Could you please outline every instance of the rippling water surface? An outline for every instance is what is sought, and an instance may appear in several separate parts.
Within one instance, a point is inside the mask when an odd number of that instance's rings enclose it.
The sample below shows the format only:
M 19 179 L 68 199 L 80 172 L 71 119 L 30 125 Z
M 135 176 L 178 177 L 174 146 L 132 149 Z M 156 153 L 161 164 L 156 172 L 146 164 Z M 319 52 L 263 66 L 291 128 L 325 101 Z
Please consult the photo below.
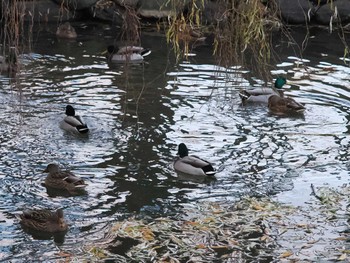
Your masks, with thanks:
M 24 208 L 33 207 L 63 208 L 70 227 L 62 246 L 67 250 L 78 250 L 85 239 L 102 230 L 108 223 L 134 214 L 144 216 L 167 216 L 180 212 L 182 204 L 198 200 L 235 200 L 245 194 L 261 196 L 279 194 L 286 200 L 309 194 L 309 183 L 334 185 L 348 182 L 348 169 L 350 86 L 350 70 L 342 58 L 344 50 L 340 42 L 330 39 L 327 31 L 316 29 L 302 58 L 289 49 L 287 43 L 275 44 L 280 56 L 272 74 L 284 75 L 292 82 L 285 93 L 306 105 L 305 115 L 295 118 L 281 118 L 269 114 L 265 105 L 242 105 L 237 92 L 242 88 L 266 85 L 249 71 L 240 67 L 224 68 L 214 65 L 209 46 L 196 47 L 193 51 L 196 55 L 176 66 L 162 34 L 144 34 L 143 45 L 151 48 L 153 52 L 142 65 L 108 65 L 101 52 L 112 42 L 113 31 L 100 25 L 76 24 L 79 37 L 76 41 L 56 40 L 53 27 L 38 33 L 31 52 L 22 57 L 24 65 L 16 81 L 4 76 L 0 77 L 0 181 L 0 260 L 20 261 L 26 258 L 36 260 L 54 258 L 59 251 L 52 240 L 38 240 L 23 232 L 16 217 Z M 87 195 L 69 197 L 52 196 L 42 184 L 45 176 L 42 172 L 49 162 L 56 162 L 88 181 Z M 172 162 L 180 142 L 186 143 L 192 152 L 212 161 L 219 170 L 215 180 L 202 180 L 177 176 L 172 169 Z M 77 137 L 60 130 L 58 123 L 64 116 L 66 104 L 72 104 L 89 125 L 91 133 L 84 137 Z M 296 32 L 296 39 L 303 39 L 304 32 Z

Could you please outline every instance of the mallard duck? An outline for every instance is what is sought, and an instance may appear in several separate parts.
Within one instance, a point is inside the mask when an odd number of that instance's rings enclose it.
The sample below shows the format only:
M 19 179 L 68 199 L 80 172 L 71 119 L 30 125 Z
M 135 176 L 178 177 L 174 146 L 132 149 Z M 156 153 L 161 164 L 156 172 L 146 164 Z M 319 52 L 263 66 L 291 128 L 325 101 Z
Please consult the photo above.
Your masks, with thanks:
M 54 212 L 46 209 L 39 209 L 35 210 L 25 210 L 20 216 L 20 220 L 21 225 L 30 229 L 40 231 L 52 233 L 66 231 L 68 228 L 68 226 L 64 219 L 63 209 L 59 209 Z
M 74 28 L 69 22 L 66 22 L 58 26 L 56 33 L 56 36 L 60 38 L 74 39 L 77 38 L 77 34 Z
M 148 49 L 144 49 L 143 47 L 133 46 L 127 46 L 119 48 L 111 45 L 107 47 L 107 58 L 109 62 L 121 63 L 130 62 L 134 62 L 138 63 L 143 61 L 145 56 L 147 56 L 152 52 Z
M 216 172 L 212 165 L 207 161 L 203 160 L 196 156 L 189 156 L 188 154 L 188 150 L 187 146 L 183 143 L 180 143 L 178 147 L 178 158 L 175 160 L 173 165 L 176 172 L 178 172 L 190 175 L 199 176 L 211 176 L 215 175 Z
M 305 107 L 301 104 L 297 102 L 293 99 L 289 97 L 282 97 L 275 95 L 271 95 L 268 101 L 268 107 L 271 113 L 278 115 L 284 115 L 296 113 L 302 113 L 305 109 Z
M 45 180 L 45 186 L 52 188 L 57 189 L 65 190 L 72 194 L 76 194 L 78 191 L 83 190 L 86 186 L 86 185 L 83 179 L 79 177 L 68 171 L 62 171 L 58 165 L 53 163 L 52 163 L 47 166 L 47 168 L 43 171 L 49 174 L 48 175 Z
M 204 35 L 199 31 L 198 27 L 197 29 L 187 25 L 183 28 L 180 28 L 180 29 L 177 33 L 178 40 L 187 43 L 205 42 L 206 38 L 206 37 L 202 36 Z
M 71 105 L 67 105 L 66 108 L 65 114 L 68 115 L 60 122 L 60 126 L 62 129 L 72 133 L 78 133 L 82 134 L 90 132 L 89 131 L 88 126 L 83 121 L 81 117 L 77 115 L 75 115 L 75 110 Z
M 285 78 L 283 77 L 279 77 L 275 80 L 274 87 L 268 88 L 257 88 L 246 90 L 241 90 L 239 94 L 242 100 L 242 102 L 261 102 L 268 103 L 268 100 L 271 95 L 276 95 L 282 97 L 283 97 L 283 91 L 281 90 L 283 86 L 287 82 Z

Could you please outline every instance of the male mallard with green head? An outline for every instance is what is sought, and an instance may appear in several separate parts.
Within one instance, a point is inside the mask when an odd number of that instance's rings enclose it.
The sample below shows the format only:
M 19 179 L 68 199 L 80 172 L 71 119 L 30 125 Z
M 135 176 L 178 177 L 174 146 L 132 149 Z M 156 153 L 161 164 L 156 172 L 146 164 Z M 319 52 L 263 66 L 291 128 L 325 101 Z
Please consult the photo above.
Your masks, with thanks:
M 139 63 L 143 61 L 145 56 L 148 56 L 152 52 L 148 49 L 144 49 L 143 47 L 135 46 L 127 46 L 118 48 L 118 47 L 111 45 L 107 47 L 107 58 L 109 62 L 120 63 L 130 62 Z
M 35 210 L 25 210 L 20 216 L 20 220 L 21 225 L 30 229 L 40 231 L 52 233 L 65 231 L 69 228 L 64 219 L 63 209 L 59 209 L 54 212 L 46 209 L 37 209 Z
M 66 107 L 66 111 L 65 112 L 67 116 L 60 122 L 60 126 L 62 129 L 72 133 L 78 133 L 82 134 L 90 132 L 89 131 L 88 126 L 84 122 L 80 116 L 76 115 L 75 114 L 75 110 L 71 105 L 67 105 Z
M 283 98 L 276 95 L 271 95 L 268 101 L 268 107 L 271 113 L 278 115 L 286 115 L 296 113 L 300 113 L 304 112 L 305 108 L 303 105 L 297 102 L 293 99 L 289 97 L 283 97 Z
M 68 171 L 62 171 L 58 165 L 53 163 L 52 163 L 47 166 L 47 168 L 43 171 L 49 174 L 48 175 L 45 180 L 45 186 L 57 189 L 65 190 L 72 194 L 78 193 L 76 192 L 82 190 L 86 187 L 86 185 L 83 179 L 79 177 Z
M 178 156 L 174 162 L 173 166 L 176 172 L 180 172 L 185 174 L 197 176 L 211 176 L 215 175 L 216 172 L 212 165 L 207 161 L 199 158 L 200 157 L 194 156 L 189 156 L 188 154 L 188 150 L 187 146 L 183 143 L 180 143 L 178 147 Z
M 282 97 L 283 97 L 283 92 L 282 87 L 287 83 L 286 78 L 282 77 L 279 77 L 275 80 L 274 87 L 268 88 L 257 88 L 246 90 L 241 90 L 239 94 L 242 100 L 242 102 L 261 102 L 268 103 L 268 100 L 270 96 L 275 95 Z

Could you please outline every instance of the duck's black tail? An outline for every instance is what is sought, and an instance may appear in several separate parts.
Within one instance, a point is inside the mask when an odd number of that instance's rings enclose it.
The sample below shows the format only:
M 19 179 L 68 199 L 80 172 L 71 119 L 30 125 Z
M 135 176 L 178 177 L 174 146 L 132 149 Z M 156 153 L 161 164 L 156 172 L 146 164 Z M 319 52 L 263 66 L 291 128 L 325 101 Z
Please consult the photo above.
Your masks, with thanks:
M 88 125 L 79 125 L 76 127 L 79 133 L 88 133 L 89 131 L 88 127 L 86 126 Z
M 215 170 L 211 164 L 209 164 L 203 167 L 202 168 L 202 169 L 206 175 L 211 176 L 215 175 L 216 171 Z
M 241 99 L 243 102 L 250 98 L 251 94 L 250 94 L 246 91 L 245 90 L 241 90 L 239 93 L 239 95 Z
M 147 56 L 151 54 L 151 50 L 149 49 L 145 49 L 140 52 L 140 53 L 143 57 Z

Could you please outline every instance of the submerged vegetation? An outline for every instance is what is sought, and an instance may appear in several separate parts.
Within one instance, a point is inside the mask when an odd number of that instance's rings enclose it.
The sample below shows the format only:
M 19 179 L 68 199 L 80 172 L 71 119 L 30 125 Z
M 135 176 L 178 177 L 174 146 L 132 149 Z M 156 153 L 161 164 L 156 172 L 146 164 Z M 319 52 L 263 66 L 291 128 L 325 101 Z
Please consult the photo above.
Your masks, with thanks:
M 111 258 L 116 259 L 120 262 L 214 262 L 218 260 L 229 262 L 247 261 L 270 262 L 277 259 L 303 260 L 317 253 L 318 258 L 330 260 L 346 260 L 350 253 L 338 242 L 346 239 L 346 234 L 339 234 L 347 225 L 345 216 L 347 197 L 350 190 L 346 187 L 336 190 L 327 188 L 317 189 L 311 188 L 314 198 L 309 207 L 303 208 L 280 204 L 268 198 L 244 198 L 235 204 L 221 203 L 194 203 L 183 208 L 176 217 L 158 218 L 153 219 L 134 217 L 116 222 L 107 228 L 106 235 L 97 240 L 87 240 L 82 247 L 82 256 L 78 252 L 62 251 L 57 256 L 70 262 L 95 261 L 99 262 Z M 170 18 L 167 38 L 172 44 L 178 58 L 191 52 L 191 46 L 203 40 L 203 35 L 212 37 L 213 51 L 220 64 L 227 66 L 239 64 L 253 66 L 263 76 L 268 74 L 270 61 L 273 55 L 271 45 L 271 33 L 278 21 L 273 4 L 268 8 L 258 0 L 238 1 L 223 1 L 217 1 L 223 8 L 214 24 L 202 24 L 202 13 L 205 1 L 192 1 L 187 8 L 187 14 L 177 14 Z M 2 37 L 2 52 L 6 55 L 11 47 L 16 47 L 17 53 L 23 39 L 20 31 L 24 29 L 20 6 L 12 6 L 17 1 L 3 1 L 2 8 L 15 9 L 2 18 L 5 25 Z M 134 9 L 127 9 L 120 38 L 132 44 L 137 44 L 140 40 L 140 21 Z M 184 4 L 180 1 L 171 1 L 175 8 L 175 4 Z M 326 247 L 328 254 L 322 254 Z M 326 237 L 319 234 L 327 232 Z
M 346 261 L 350 255 L 350 251 L 343 247 L 343 241 L 347 239 L 347 219 L 346 215 L 347 197 L 350 190 L 349 186 L 345 185 L 337 189 L 326 187 L 315 188 L 311 186 L 310 192 L 313 196 L 306 206 L 300 207 L 278 203 L 268 198 L 244 198 L 234 204 L 202 202 L 186 206 L 177 218 L 157 218 L 150 220 L 133 217 L 115 223 L 109 227 L 103 237 L 83 244 L 83 252 L 81 256 L 74 252 L 61 251 L 60 255 L 64 255 L 70 261 L 92 260 L 97 261 L 118 259 L 118 262 L 251 262 L 268 262 L 286 260 L 296 262 L 309 262 L 315 259 L 331 261 Z

